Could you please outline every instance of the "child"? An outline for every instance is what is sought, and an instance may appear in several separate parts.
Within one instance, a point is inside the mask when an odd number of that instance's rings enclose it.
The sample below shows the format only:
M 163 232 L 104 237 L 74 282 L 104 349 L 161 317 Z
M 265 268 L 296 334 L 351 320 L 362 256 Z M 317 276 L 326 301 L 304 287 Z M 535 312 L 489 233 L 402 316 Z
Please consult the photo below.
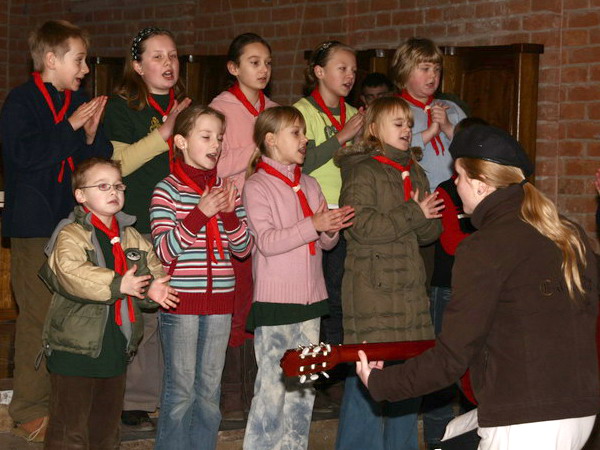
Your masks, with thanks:
M 221 416 L 219 408 L 220 383 L 230 331 L 235 289 L 235 278 L 231 260 L 233 255 L 243 259 L 250 253 L 253 240 L 247 228 L 244 209 L 233 182 L 216 177 L 216 166 L 220 153 L 225 124 L 224 115 L 208 107 L 195 105 L 189 107 L 178 116 L 174 129 L 175 158 L 172 174 L 157 184 L 152 197 L 150 213 L 153 241 L 158 255 L 172 279 L 171 284 L 179 292 L 180 304 L 175 310 L 159 312 L 159 322 L 165 367 L 159 422 L 155 448 L 172 450 L 194 448 L 215 449 Z
M 50 379 L 45 369 L 36 371 L 33 364 L 41 344 L 42 327 L 51 299 L 49 292 L 37 276 L 37 271 L 45 261 L 43 248 L 59 221 L 68 216 L 74 206 L 70 173 L 76 164 L 86 158 L 94 156 L 110 157 L 113 149 L 98 124 L 106 102 L 106 97 L 97 97 L 90 101 L 80 86 L 82 80 L 89 71 L 85 61 L 89 44 L 87 33 L 67 21 L 48 21 L 30 35 L 29 44 L 34 66 L 33 78 L 12 90 L 5 100 L 0 117 L 0 134 L 3 154 L 6 201 L 2 215 L 2 235 L 11 239 L 11 281 L 15 298 L 19 308 L 15 340 L 14 394 L 9 409 L 10 415 L 17 424 L 12 433 L 37 442 L 43 441 L 47 422 Z
M 113 158 L 121 162 L 128 192 L 124 210 L 137 217 L 136 229 L 146 237 L 150 238 L 150 224 L 148 211 L 152 192 L 156 184 L 169 174 L 169 162 L 172 158 L 172 134 L 176 116 L 189 105 L 191 99 L 183 98 L 182 85 L 179 79 L 179 61 L 173 35 L 168 31 L 153 26 L 142 30 L 134 37 L 121 84 L 108 102 L 104 121 L 108 135 L 115 149 Z M 141 431 L 154 429 L 148 414 L 158 407 L 163 368 L 158 333 L 157 313 L 146 313 L 144 336 L 136 358 L 128 368 L 127 383 L 122 422 Z
M 454 126 L 465 117 L 464 112 L 454 103 L 448 100 L 434 100 L 433 96 L 439 87 L 443 58 L 439 48 L 430 39 L 411 38 L 397 49 L 393 59 L 392 66 L 393 77 L 402 97 L 409 102 L 414 119 L 412 146 L 423 148 L 423 158 L 420 162 L 427 175 L 431 189 L 435 189 L 439 183 L 449 178 L 452 174 L 452 159 L 448 149 L 454 134 Z
M 307 449 L 314 394 L 314 388 L 283 377 L 279 362 L 285 351 L 301 344 L 305 345 L 318 341 L 320 317 L 327 313 L 326 292 L 321 263 L 321 250 L 333 248 L 338 238 L 338 231 L 349 226 L 353 211 L 349 206 L 329 211 L 316 179 L 300 173 L 306 150 L 305 124 L 302 116 L 295 108 L 279 106 L 266 110 L 259 117 L 255 127 L 254 138 L 259 150 L 248 172 L 258 171 L 246 181 L 243 197 L 248 212 L 249 224 L 256 237 L 256 250 L 253 256 L 253 266 L 255 277 L 253 306 L 249 321 L 249 328 L 255 328 L 255 351 L 259 369 L 244 441 L 244 449 L 269 449 L 274 448 Z
M 253 131 L 257 116 L 265 109 L 277 105 L 262 92 L 269 82 L 271 74 L 271 48 L 263 38 L 253 33 L 243 33 L 234 38 L 229 47 L 227 69 L 233 81 L 231 87 L 220 94 L 211 102 L 210 106 L 221 112 L 232 126 L 228 127 L 223 137 L 222 153 L 217 165 L 217 172 L 220 177 L 232 179 L 241 194 L 244 185 L 246 169 L 254 152 Z M 244 411 L 249 409 L 256 368 L 253 362 L 253 348 L 251 342 L 244 344 L 251 335 L 245 331 L 246 320 L 252 303 L 252 264 L 251 257 L 239 262 L 235 257 L 232 261 L 236 277 L 236 289 L 230 339 L 228 352 L 224 371 L 222 400 L 224 412 L 230 418 L 244 419 Z M 249 361 L 253 363 L 247 367 Z
M 49 259 L 40 271 L 40 276 L 54 293 L 43 331 L 43 345 L 51 378 L 50 418 L 45 445 L 45 449 L 80 448 L 118 448 L 120 441 L 120 416 L 125 386 L 125 375 L 128 357 L 133 355 L 142 336 L 143 328 L 140 306 L 157 307 L 156 302 L 167 309 L 177 305 L 176 291 L 168 286 L 166 277 L 151 245 L 132 226 L 136 218 L 120 212 L 123 206 L 125 186 L 122 181 L 119 164 L 110 160 L 91 158 L 78 165 L 73 175 L 72 186 L 78 204 L 71 215 L 57 226 L 46 248 Z
M 433 242 L 440 234 L 439 210 L 443 207 L 435 194 L 427 195 L 429 187 L 423 170 L 417 162 L 414 150 L 410 147 L 411 137 L 412 114 L 408 104 L 398 97 L 383 97 L 374 101 L 367 110 L 362 144 L 339 150 L 335 157 L 341 169 L 343 182 L 340 203 L 353 205 L 356 210 L 355 225 L 347 231 L 348 249 L 342 288 L 343 298 L 345 343 L 408 341 L 429 339 L 433 337 L 425 287 L 425 270 L 419 254 L 419 245 Z M 340 418 L 336 449 L 360 448 L 381 449 L 387 448 L 418 449 L 417 416 L 420 399 L 410 399 L 400 403 L 382 404 L 373 402 L 356 376 L 351 375 L 346 380 Z
M 375 72 L 373 73 L 369 73 L 364 79 L 361 86 L 361 92 L 360 99 L 364 106 L 367 107 L 376 99 L 383 96 L 387 96 L 393 94 L 394 90 L 394 86 L 390 79 L 382 73 Z
M 319 183 L 330 208 L 337 208 L 341 186 L 340 170 L 334 164 L 332 158 L 335 151 L 350 141 L 357 135 L 363 124 L 363 114 L 345 102 L 343 98 L 349 94 L 354 84 L 357 69 L 354 49 L 337 41 L 325 41 L 312 52 L 306 74 L 306 91 L 309 95 L 301 99 L 294 105 L 302 114 L 306 123 L 306 135 L 309 140 L 303 172 L 312 175 Z M 330 311 L 329 316 L 323 322 L 323 337 L 326 342 L 339 345 L 343 340 L 341 296 L 340 292 L 345 254 L 345 240 L 341 234 L 338 245 L 323 255 L 323 264 Z

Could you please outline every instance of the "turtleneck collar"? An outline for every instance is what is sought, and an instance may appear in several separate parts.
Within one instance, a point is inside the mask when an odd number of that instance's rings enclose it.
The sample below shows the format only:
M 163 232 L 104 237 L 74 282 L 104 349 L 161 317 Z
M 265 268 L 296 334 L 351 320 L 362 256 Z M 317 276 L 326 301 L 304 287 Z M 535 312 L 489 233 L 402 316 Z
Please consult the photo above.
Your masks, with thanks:
M 477 205 L 471 217 L 471 221 L 474 226 L 479 229 L 496 219 L 508 213 L 514 214 L 515 213 L 519 214 L 524 195 L 524 191 L 522 186 L 518 184 L 514 184 L 504 188 L 498 189 L 487 196 Z
M 384 156 L 386 156 L 392 160 L 401 164 L 405 165 L 409 162 L 412 157 L 411 149 L 405 150 L 401 150 L 395 147 L 388 144 L 383 145 L 384 152 Z
M 182 167 L 184 171 L 200 188 L 204 190 L 208 182 L 216 177 L 217 170 L 216 167 L 210 170 L 207 170 L 196 168 L 187 164 L 182 161 Z
M 274 168 L 288 178 L 293 181 L 294 179 L 294 172 L 297 165 L 295 164 L 285 165 L 266 156 L 262 155 L 261 157 L 262 161 Z

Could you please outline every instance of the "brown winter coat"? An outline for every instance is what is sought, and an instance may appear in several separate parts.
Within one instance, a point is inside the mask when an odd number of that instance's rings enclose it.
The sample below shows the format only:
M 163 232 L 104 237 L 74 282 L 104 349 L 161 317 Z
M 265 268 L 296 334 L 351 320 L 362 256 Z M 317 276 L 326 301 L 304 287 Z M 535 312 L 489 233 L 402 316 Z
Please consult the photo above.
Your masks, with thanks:
M 353 226 L 345 233 L 347 241 L 347 252 L 342 288 L 345 343 L 407 341 L 433 338 L 429 308 L 425 285 L 425 269 L 419 250 L 419 245 L 431 243 L 440 236 L 441 226 L 439 219 L 426 219 L 418 204 L 411 199 L 405 202 L 402 177 L 400 171 L 371 157 L 381 152 L 365 146 L 359 145 L 340 149 L 335 156 L 336 164 L 341 167 L 342 181 L 340 204 L 354 206 L 356 213 Z M 414 190 L 418 188 L 421 198 L 429 188 L 423 169 L 414 160 L 410 172 Z M 413 157 L 412 151 L 402 151 L 386 146 L 386 156 L 404 165 Z

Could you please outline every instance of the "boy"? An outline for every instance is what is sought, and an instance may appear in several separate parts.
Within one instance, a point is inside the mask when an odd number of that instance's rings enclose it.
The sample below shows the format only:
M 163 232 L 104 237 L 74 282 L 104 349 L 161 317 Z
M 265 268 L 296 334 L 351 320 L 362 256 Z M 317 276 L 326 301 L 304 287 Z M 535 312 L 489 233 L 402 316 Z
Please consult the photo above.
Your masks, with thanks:
M 122 213 L 125 189 L 118 162 L 93 157 L 78 165 L 72 180 L 73 192 L 78 203 L 71 215 L 59 223 L 46 248 L 49 258 L 38 274 L 54 293 L 43 329 L 42 340 L 51 379 L 50 419 L 46 436 L 45 449 L 80 448 L 118 448 L 120 440 L 120 417 L 123 401 L 127 361 L 135 352 L 143 333 L 143 319 L 139 307 L 156 308 L 159 304 L 166 309 L 177 306 L 176 291 L 168 286 L 162 267 L 150 244 L 132 226 L 136 218 Z
M 442 55 L 438 47 L 430 39 L 410 38 L 396 50 L 393 60 L 392 70 L 395 83 L 401 93 L 401 97 L 409 102 L 414 118 L 413 134 L 411 145 L 423 148 L 423 158 L 420 162 L 426 173 L 432 190 L 452 176 L 452 158 L 448 151 L 454 132 L 454 126 L 466 116 L 459 106 L 448 100 L 434 100 L 434 95 L 439 86 L 442 67 Z
M 381 73 L 376 72 L 372 73 L 369 73 L 362 82 L 360 99 L 364 106 L 367 107 L 377 98 L 390 95 L 394 92 L 394 85 L 388 77 Z
M 49 292 L 37 276 L 37 271 L 44 261 L 43 247 L 59 221 L 68 215 L 74 204 L 71 189 L 70 172 L 79 161 L 92 156 L 111 157 L 112 146 L 99 128 L 99 122 L 106 100 L 104 96 L 88 101 L 80 86 L 82 79 L 89 71 L 85 61 L 88 45 L 87 35 L 79 28 L 65 21 L 49 21 L 30 35 L 29 43 L 35 71 L 32 79 L 12 90 L 6 98 L 0 116 L 0 137 L 2 144 L 6 201 L 2 217 L 2 235 L 11 239 L 11 281 L 19 312 L 16 328 L 15 347 L 14 393 L 9 409 L 10 415 L 17 424 L 12 432 L 29 440 L 43 442 L 47 419 L 50 384 L 47 371 L 34 369 L 34 361 L 40 349 L 42 328 L 50 300 Z

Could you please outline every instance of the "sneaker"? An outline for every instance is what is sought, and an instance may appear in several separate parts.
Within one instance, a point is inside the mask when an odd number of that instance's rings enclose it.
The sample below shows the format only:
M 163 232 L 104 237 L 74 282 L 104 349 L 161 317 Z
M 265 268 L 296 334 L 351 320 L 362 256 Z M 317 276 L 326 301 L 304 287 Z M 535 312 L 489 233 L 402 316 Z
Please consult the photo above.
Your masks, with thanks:
M 44 416 L 25 423 L 20 423 L 15 426 L 11 431 L 13 435 L 24 438 L 28 442 L 40 443 L 44 442 L 46 432 L 48 424 L 48 416 Z
M 121 420 L 122 424 L 134 429 L 137 431 L 153 431 L 155 427 L 150 417 L 149 416 L 148 412 L 139 410 L 131 410 L 129 411 L 122 411 L 121 416 Z

